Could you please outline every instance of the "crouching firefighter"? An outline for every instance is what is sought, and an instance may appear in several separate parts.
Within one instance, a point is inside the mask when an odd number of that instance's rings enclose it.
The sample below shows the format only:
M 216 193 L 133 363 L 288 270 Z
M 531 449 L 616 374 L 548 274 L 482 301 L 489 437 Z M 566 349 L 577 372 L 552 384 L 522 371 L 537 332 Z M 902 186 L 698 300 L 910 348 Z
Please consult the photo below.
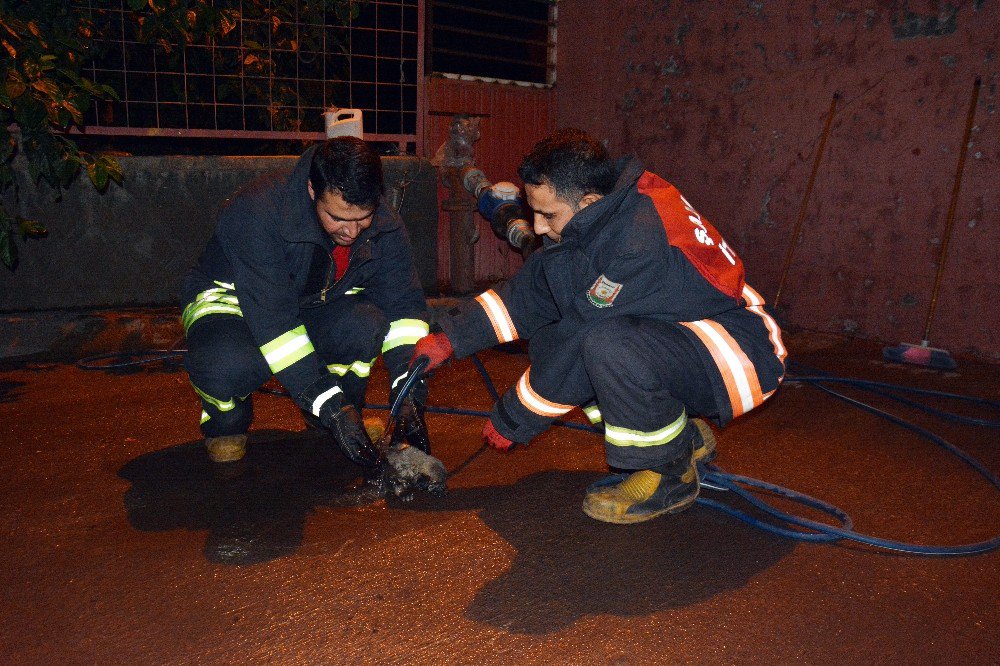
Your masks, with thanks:
M 228 199 L 219 216 L 216 231 L 183 286 L 183 321 L 189 350 L 184 364 L 203 406 L 201 426 L 209 456 L 219 464 L 242 459 L 253 414 L 252 393 L 275 375 L 312 422 L 330 431 L 342 451 L 372 479 L 384 472 L 384 459 L 375 448 L 360 419 L 371 369 L 380 351 L 390 376 L 392 402 L 405 379 L 414 344 L 428 332 L 425 300 L 413 261 L 410 243 L 400 218 L 383 197 L 382 161 L 369 145 L 353 137 L 341 137 L 310 147 L 289 171 L 267 174 Z M 418 382 L 405 400 L 396 429 L 413 445 L 429 453 L 429 442 L 423 416 L 426 385 Z
M 498 343 L 527 339 L 530 367 L 494 407 L 483 434 L 487 442 L 501 451 L 527 442 L 575 407 L 581 407 L 593 424 L 603 423 L 607 463 L 620 471 L 589 486 L 582 507 L 591 518 L 612 523 L 634 523 L 682 510 L 696 501 L 700 486 L 698 464 L 714 458 L 716 442 L 706 418 L 721 426 L 763 403 L 782 382 L 786 354 L 776 322 L 764 309 L 764 299 L 745 282 L 742 262 L 713 226 L 669 183 L 644 169 L 635 158 L 610 159 L 603 145 L 579 130 L 560 130 L 537 145 L 520 166 L 536 234 L 544 237 L 542 250 L 534 253 L 510 281 L 440 315 L 441 330 L 417 342 L 416 353 L 429 356 L 434 367 L 453 355 L 460 358 Z

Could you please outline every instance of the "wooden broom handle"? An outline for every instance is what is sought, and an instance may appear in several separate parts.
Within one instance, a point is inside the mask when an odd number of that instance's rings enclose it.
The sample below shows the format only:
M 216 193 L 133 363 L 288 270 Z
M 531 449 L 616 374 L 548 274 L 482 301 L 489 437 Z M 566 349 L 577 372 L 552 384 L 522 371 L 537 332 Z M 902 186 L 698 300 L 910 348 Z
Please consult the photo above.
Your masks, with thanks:
M 966 156 L 981 85 L 981 77 L 976 77 L 974 83 L 963 137 L 947 216 L 945 229 L 940 250 L 936 275 L 934 283 L 922 340 L 922 344 L 926 346 L 929 340 L 929 335 L 939 293 L 940 286 L 947 256 L 947 251 L 954 221 Z

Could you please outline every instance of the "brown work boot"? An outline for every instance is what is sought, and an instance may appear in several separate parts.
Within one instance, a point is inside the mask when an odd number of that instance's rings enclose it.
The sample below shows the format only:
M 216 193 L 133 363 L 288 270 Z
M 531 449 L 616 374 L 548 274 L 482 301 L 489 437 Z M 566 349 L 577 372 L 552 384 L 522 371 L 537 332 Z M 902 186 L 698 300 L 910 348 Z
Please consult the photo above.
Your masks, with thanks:
M 605 522 L 621 524 L 629 524 L 646 521 L 661 515 L 676 513 L 690 507 L 698 497 L 701 482 L 692 459 L 683 459 L 665 467 L 671 468 L 665 473 L 649 470 L 639 470 L 627 475 L 623 474 L 612 475 L 590 485 L 587 489 L 583 504 L 583 511 L 592 518 Z
M 716 454 L 716 439 L 708 423 L 701 419 L 691 418 L 680 437 L 687 438 L 690 443 L 690 455 L 685 454 L 673 462 L 651 469 L 640 470 L 630 473 L 611 475 L 588 486 L 583 504 L 583 511 L 590 517 L 604 522 L 627 524 L 646 521 L 661 515 L 676 513 L 690 507 L 697 499 L 700 489 L 699 464 L 712 462 Z
M 382 436 L 385 430 L 385 424 L 377 417 L 366 417 L 362 419 L 364 427 L 369 437 L 373 442 L 377 442 Z
M 692 418 L 688 421 L 694 424 L 698 432 L 694 438 L 692 459 L 697 464 L 706 464 L 712 462 L 716 456 L 716 438 L 710 426 L 705 420 L 698 418 Z
M 206 448 L 212 461 L 218 463 L 225 463 L 234 462 L 242 459 L 245 455 L 247 438 L 247 434 L 241 434 L 237 435 L 228 435 L 216 437 L 206 437 L 205 442 Z

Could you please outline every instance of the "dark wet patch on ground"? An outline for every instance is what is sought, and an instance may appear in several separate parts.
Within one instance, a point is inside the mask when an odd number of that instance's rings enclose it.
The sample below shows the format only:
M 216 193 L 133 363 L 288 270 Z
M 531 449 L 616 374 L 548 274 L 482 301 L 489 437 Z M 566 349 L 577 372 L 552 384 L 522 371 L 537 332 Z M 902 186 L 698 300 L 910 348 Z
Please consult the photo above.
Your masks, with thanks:
M 0 381 L 0 403 L 8 403 L 16 401 L 18 397 L 21 393 L 19 389 L 27 384 L 23 382 L 13 381 Z
M 641 616 L 700 603 L 720 593 L 744 587 L 751 578 L 778 563 L 795 548 L 795 542 L 769 535 L 705 508 L 697 507 L 672 517 L 628 526 L 601 523 L 585 516 L 580 508 L 584 490 L 599 475 L 583 472 L 545 471 L 529 475 L 510 486 L 496 486 L 453 490 L 440 502 L 420 497 L 406 508 L 418 511 L 477 511 L 482 521 L 517 550 L 509 571 L 484 585 L 464 614 L 467 618 L 518 633 L 537 634 L 561 630 L 587 615 Z
M 328 436 L 313 429 L 301 432 L 261 431 L 252 433 L 244 459 L 235 463 L 217 464 L 210 461 L 200 440 L 145 454 L 129 462 L 117 473 L 132 484 L 123 499 L 131 526 L 142 531 L 163 531 L 174 530 L 207 531 L 204 553 L 210 562 L 234 565 L 258 564 L 294 553 L 301 546 L 306 518 L 318 507 L 357 504 L 357 498 L 344 500 L 359 470 L 343 457 Z

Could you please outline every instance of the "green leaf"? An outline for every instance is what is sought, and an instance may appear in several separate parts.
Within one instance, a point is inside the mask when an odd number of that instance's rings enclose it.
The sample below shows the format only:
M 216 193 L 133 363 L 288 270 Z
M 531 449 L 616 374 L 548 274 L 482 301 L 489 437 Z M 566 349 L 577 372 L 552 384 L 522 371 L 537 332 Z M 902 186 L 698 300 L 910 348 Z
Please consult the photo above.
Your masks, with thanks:
M 66 68 L 58 68 L 56 71 L 74 84 L 82 86 L 86 88 L 87 86 L 87 80 L 82 78 L 77 72 Z
M 39 101 L 28 96 L 25 96 L 18 99 L 15 105 L 14 112 L 14 119 L 21 128 L 22 132 L 46 130 L 47 126 L 47 114 L 44 105 Z
M 24 93 L 27 87 L 25 83 L 15 74 L 13 76 L 9 76 L 8 80 L 6 81 L 5 90 L 7 97 L 12 100 L 16 99 Z
M 124 179 L 124 175 L 120 163 L 115 158 L 108 156 L 101 156 L 110 177 L 116 184 L 121 185 Z
M 100 191 L 104 191 L 108 184 L 109 174 L 105 165 L 99 160 L 96 162 L 92 163 L 87 166 L 87 171 L 91 181 L 95 188 Z
M 65 155 L 60 158 L 56 158 L 56 161 L 53 165 L 57 174 L 59 184 L 63 186 L 68 186 L 76 176 L 79 171 L 81 164 L 81 160 L 74 155 Z
M 32 82 L 32 87 L 50 98 L 54 99 L 59 95 L 60 91 L 58 86 L 54 81 L 43 79 L 38 79 Z
M 0 162 L 6 163 L 11 158 L 15 152 L 17 147 L 16 139 L 7 132 L 5 127 L 0 133 Z
M 147 4 L 147 0 L 128 0 L 128 4 L 130 8 L 134 11 L 138 11 L 146 8 Z
M 95 188 L 103 192 L 111 180 L 120 185 L 123 180 L 123 173 L 119 162 L 113 157 L 106 155 L 101 155 L 95 160 L 87 164 L 87 172 Z
M 42 238 L 48 236 L 48 230 L 43 224 L 36 220 L 28 219 L 18 216 L 16 220 L 23 239 L 32 238 Z
M 82 125 L 83 123 L 83 116 L 80 110 L 70 101 L 64 101 L 62 104 L 62 108 L 66 110 L 71 116 L 74 123 Z
M 9 230 L 0 229 L 0 261 L 11 271 L 15 271 L 18 261 L 18 253 L 13 230 Z

